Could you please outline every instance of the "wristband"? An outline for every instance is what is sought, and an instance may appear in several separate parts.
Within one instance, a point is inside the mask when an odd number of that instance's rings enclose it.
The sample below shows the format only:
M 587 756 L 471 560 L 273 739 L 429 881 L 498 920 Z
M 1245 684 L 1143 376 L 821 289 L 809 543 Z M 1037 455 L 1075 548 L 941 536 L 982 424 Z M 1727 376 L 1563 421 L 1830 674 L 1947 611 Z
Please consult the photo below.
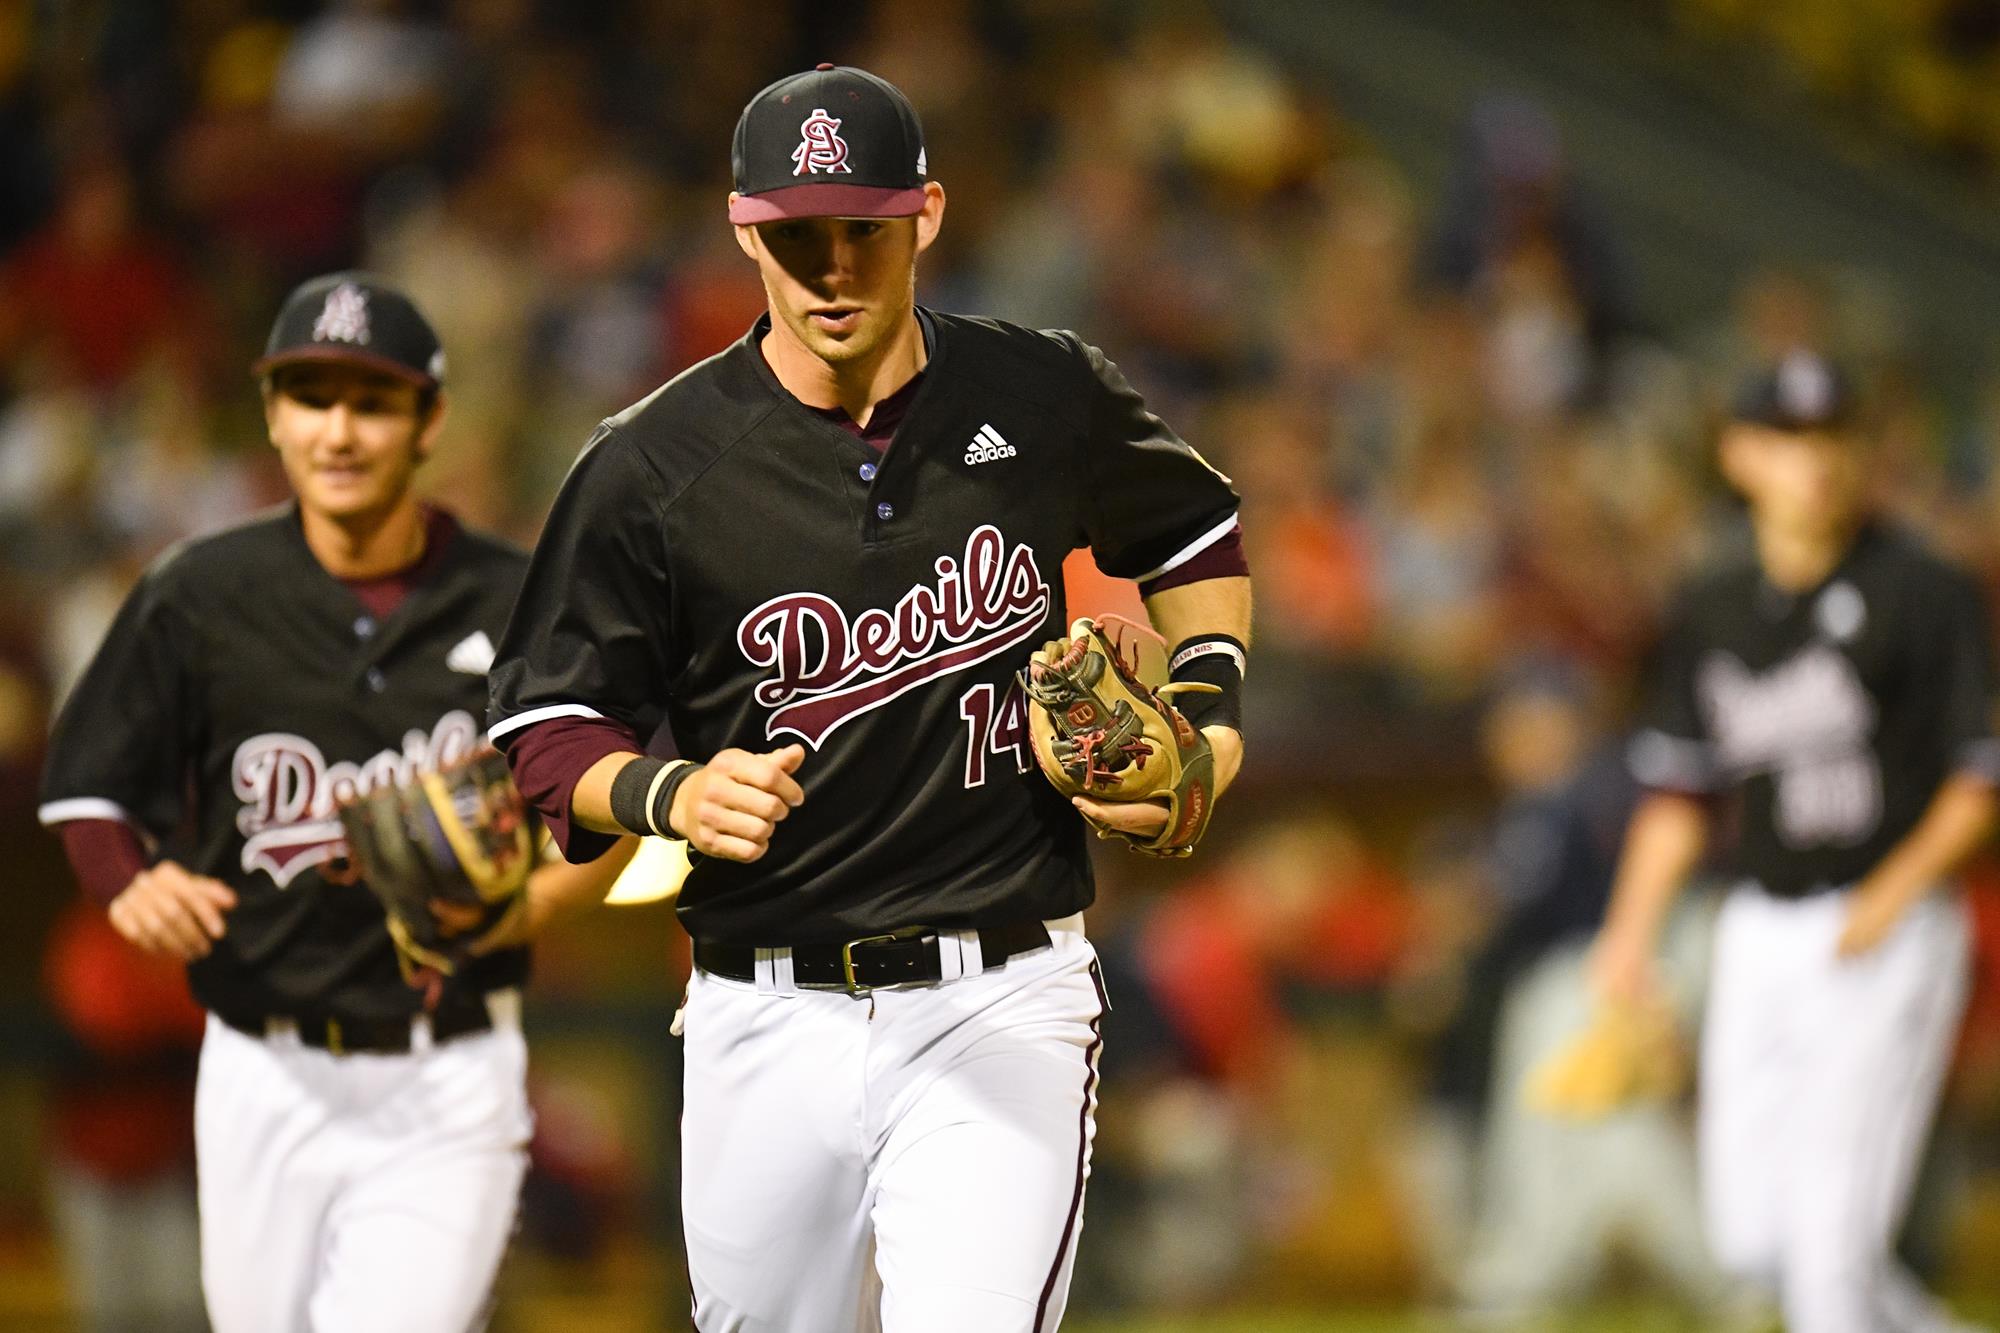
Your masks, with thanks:
M 639 755 L 620 769 L 612 781 L 608 801 L 612 818 L 620 827 L 644 837 L 656 833 L 650 820 L 651 798 L 656 780 L 666 773 L 668 761 Z
M 678 788 L 700 766 L 686 760 L 665 760 L 641 755 L 627 763 L 613 779 L 608 802 L 613 820 L 623 829 L 641 836 L 658 836 L 671 839 L 682 836 L 672 830 L 669 820 L 673 800 Z
M 1243 643 L 1226 633 L 1192 637 L 1178 645 L 1169 658 L 1169 680 L 1176 682 L 1200 682 L 1218 686 L 1219 693 L 1191 693 L 1179 696 L 1175 704 L 1196 728 L 1217 724 L 1242 731 L 1242 687 L 1247 668 L 1247 655 Z
M 665 770 L 652 781 L 649 805 L 650 817 L 660 837 L 685 840 L 685 835 L 675 831 L 670 820 L 673 803 L 680 786 L 703 766 L 684 759 L 670 761 Z

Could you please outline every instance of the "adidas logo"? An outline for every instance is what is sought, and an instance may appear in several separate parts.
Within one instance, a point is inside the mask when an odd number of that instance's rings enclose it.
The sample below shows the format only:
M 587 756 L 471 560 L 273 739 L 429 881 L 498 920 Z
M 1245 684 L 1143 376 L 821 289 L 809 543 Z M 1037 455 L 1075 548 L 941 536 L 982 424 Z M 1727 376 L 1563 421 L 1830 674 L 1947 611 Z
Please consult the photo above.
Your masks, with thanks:
M 466 674 L 485 675 L 494 661 L 495 648 L 487 634 L 482 630 L 475 632 L 461 641 L 451 649 L 446 659 L 446 666 L 451 670 Z
M 1016 450 L 989 424 L 983 424 L 968 447 L 963 459 L 968 465 L 982 463 L 1015 456 Z

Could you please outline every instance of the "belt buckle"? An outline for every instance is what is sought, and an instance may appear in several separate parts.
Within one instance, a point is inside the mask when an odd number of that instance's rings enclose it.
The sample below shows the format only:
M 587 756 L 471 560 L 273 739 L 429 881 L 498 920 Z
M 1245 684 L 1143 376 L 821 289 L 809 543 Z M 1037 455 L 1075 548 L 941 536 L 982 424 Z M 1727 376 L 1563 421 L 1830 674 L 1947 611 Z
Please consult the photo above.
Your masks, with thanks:
M 324 1031 L 327 1051 L 332 1055 L 339 1056 L 346 1054 L 341 1026 L 337 1019 L 329 1017 L 325 1020 Z
M 857 938 L 843 943 L 840 952 L 843 979 L 846 992 L 851 995 L 870 994 L 874 988 L 860 985 L 855 978 L 853 951 L 856 947 L 885 942 L 893 942 L 900 937 L 894 932 Z

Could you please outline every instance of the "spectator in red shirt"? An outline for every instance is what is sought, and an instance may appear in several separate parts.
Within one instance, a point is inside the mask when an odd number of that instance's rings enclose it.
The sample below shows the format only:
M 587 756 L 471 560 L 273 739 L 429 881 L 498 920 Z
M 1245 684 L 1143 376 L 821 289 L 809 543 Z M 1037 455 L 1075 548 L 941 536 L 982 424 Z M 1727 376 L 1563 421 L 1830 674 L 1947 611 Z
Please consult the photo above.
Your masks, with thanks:
M 63 183 L 59 204 L 51 221 L 20 248 L 0 275 L 0 362 L 40 356 L 52 359 L 63 378 L 78 382 L 100 399 L 114 395 L 151 357 L 167 357 L 181 371 L 193 375 L 210 327 L 205 306 L 186 270 L 159 239 L 143 231 L 135 216 L 133 181 L 124 165 L 107 154 L 76 163 Z

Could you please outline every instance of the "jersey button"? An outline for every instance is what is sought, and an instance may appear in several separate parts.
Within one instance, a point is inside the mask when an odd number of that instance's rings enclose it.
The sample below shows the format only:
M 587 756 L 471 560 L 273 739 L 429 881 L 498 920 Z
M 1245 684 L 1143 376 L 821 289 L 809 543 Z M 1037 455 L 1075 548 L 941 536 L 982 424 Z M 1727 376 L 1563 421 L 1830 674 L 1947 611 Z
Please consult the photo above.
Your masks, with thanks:
M 366 685 L 371 692 L 380 693 L 386 688 L 386 678 L 380 668 L 372 667 L 367 671 L 365 678 Z
M 861 479 L 865 482 L 873 482 L 878 472 L 878 466 L 872 462 L 864 462 L 859 467 L 858 472 Z
M 371 637 L 377 628 L 375 620 L 369 616 L 364 615 L 357 618 L 353 623 L 353 631 L 358 638 L 365 639 Z
M 886 522 L 894 517 L 894 506 L 887 502 L 877 504 L 875 511 L 878 519 Z

